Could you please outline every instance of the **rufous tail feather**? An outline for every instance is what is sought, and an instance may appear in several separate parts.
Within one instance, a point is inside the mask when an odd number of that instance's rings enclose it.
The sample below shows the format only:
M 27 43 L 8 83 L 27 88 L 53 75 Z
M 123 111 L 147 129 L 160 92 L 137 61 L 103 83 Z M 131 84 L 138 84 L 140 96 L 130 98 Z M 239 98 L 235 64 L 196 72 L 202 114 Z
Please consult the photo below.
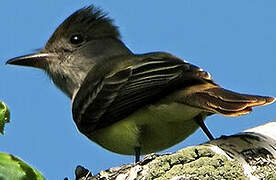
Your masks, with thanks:
M 206 90 L 196 92 L 189 95 L 185 98 L 185 103 L 189 104 L 189 105 L 203 109 L 210 112 L 215 113 L 221 114 L 227 116 L 238 116 L 246 114 L 252 111 L 252 108 L 256 106 L 261 106 L 269 104 L 275 101 L 275 98 L 271 97 L 263 96 L 252 95 L 242 94 L 227 90 L 220 87 L 213 87 L 215 88 L 205 89 Z

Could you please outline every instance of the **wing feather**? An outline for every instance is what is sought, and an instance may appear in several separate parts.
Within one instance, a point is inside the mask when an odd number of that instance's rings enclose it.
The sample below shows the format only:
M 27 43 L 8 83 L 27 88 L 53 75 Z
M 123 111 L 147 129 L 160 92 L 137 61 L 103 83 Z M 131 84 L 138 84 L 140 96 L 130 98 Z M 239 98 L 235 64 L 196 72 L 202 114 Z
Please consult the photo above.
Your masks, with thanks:
M 166 53 L 158 53 L 156 54 L 149 54 L 132 57 L 127 57 L 123 60 L 117 61 L 119 63 L 124 64 L 124 67 L 118 65 L 114 58 L 112 68 L 119 67 L 119 70 L 114 72 L 110 65 L 107 67 L 103 64 L 93 68 L 86 78 L 85 81 L 77 94 L 73 102 L 73 117 L 80 130 L 85 131 L 93 131 L 98 128 L 101 128 L 120 120 L 141 107 L 154 102 L 162 96 L 166 96 L 173 91 L 175 87 L 179 86 L 182 82 L 186 72 L 189 78 L 211 80 L 208 74 L 201 69 Z M 98 82 L 97 86 L 94 82 Z
M 222 114 L 228 116 L 236 116 L 245 114 L 251 111 L 253 107 L 268 104 L 273 102 L 275 98 L 250 95 L 236 93 L 222 88 L 214 83 L 209 73 L 195 66 L 166 53 L 150 53 L 150 54 L 126 56 L 119 59 L 114 58 L 106 62 L 104 61 L 96 65 L 91 69 L 73 100 L 73 108 L 72 106 L 73 117 L 80 131 L 86 134 L 86 132 L 92 133 L 97 129 L 105 127 L 126 117 L 140 108 L 154 103 L 164 97 L 170 95 L 174 92 L 178 92 L 178 96 L 175 102 L 199 108 L 205 111 L 209 114 L 216 113 Z

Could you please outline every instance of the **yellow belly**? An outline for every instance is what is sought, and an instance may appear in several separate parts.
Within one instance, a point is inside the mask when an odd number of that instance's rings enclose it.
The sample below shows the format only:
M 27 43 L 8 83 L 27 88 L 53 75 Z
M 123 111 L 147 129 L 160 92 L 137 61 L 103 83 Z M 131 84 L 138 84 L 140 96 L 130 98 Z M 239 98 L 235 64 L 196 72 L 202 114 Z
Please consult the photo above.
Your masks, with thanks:
M 168 105 L 162 104 L 147 106 L 135 112 L 126 118 L 105 128 L 97 130 L 95 134 L 89 138 L 97 143 L 101 146 L 113 152 L 128 155 L 135 155 L 135 147 L 141 147 L 141 154 L 146 154 L 163 150 L 168 148 L 182 141 L 194 132 L 198 127 L 193 118 L 203 111 L 199 109 L 173 102 Z

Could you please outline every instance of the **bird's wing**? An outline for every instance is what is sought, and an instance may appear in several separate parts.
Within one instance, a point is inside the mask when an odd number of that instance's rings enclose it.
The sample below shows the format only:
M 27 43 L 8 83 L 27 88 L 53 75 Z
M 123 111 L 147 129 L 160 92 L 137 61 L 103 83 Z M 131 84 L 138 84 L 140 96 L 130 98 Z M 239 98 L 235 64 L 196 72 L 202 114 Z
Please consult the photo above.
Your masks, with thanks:
M 153 103 L 168 95 L 177 94 L 172 101 L 198 108 L 211 114 L 216 113 L 228 116 L 239 116 L 250 112 L 254 106 L 259 106 L 272 103 L 275 98 L 236 93 L 222 88 L 214 83 L 210 75 L 201 69 L 166 53 L 153 53 L 144 55 L 121 57 L 121 59 L 113 59 L 106 62 L 99 63 L 91 69 L 73 100 L 73 117 L 80 131 L 84 132 L 92 132 L 96 129 L 105 127 L 126 117 L 139 108 Z
M 73 117 L 78 127 L 82 131 L 93 131 L 98 128 L 104 127 L 121 119 L 127 116 L 139 108 L 143 106 L 158 100 L 161 96 L 165 96 L 181 86 L 182 87 L 205 83 L 209 82 L 213 82 L 209 74 L 201 69 L 166 53 L 152 53 L 150 54 L 140 55 L 133 57 L 133 56 L 110 60 L 104 64 L 98 64 L 91 69 L 73 100 L 73 105 L 72 109 L 73 113 Z M 182 82 L 186 80 L 186 84 Z

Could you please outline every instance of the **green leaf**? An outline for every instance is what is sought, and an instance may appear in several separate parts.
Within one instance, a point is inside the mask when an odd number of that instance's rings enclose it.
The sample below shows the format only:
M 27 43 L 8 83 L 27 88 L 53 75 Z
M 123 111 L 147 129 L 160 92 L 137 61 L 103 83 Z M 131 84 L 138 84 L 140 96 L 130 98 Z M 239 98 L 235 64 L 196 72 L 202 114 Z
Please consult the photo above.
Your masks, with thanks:
M 45 180 L 45 179 L 41 173 L 24 162 L 18 158 L 12 155 L 4 153 L 0 153 L 0 180 Z
M 0 101 L 0 133 L 4 135 L 4 129 L 5 123 L 8 123 L 10 119 L 10 112 L 8 108 L 5 103 L 4 103 Z

